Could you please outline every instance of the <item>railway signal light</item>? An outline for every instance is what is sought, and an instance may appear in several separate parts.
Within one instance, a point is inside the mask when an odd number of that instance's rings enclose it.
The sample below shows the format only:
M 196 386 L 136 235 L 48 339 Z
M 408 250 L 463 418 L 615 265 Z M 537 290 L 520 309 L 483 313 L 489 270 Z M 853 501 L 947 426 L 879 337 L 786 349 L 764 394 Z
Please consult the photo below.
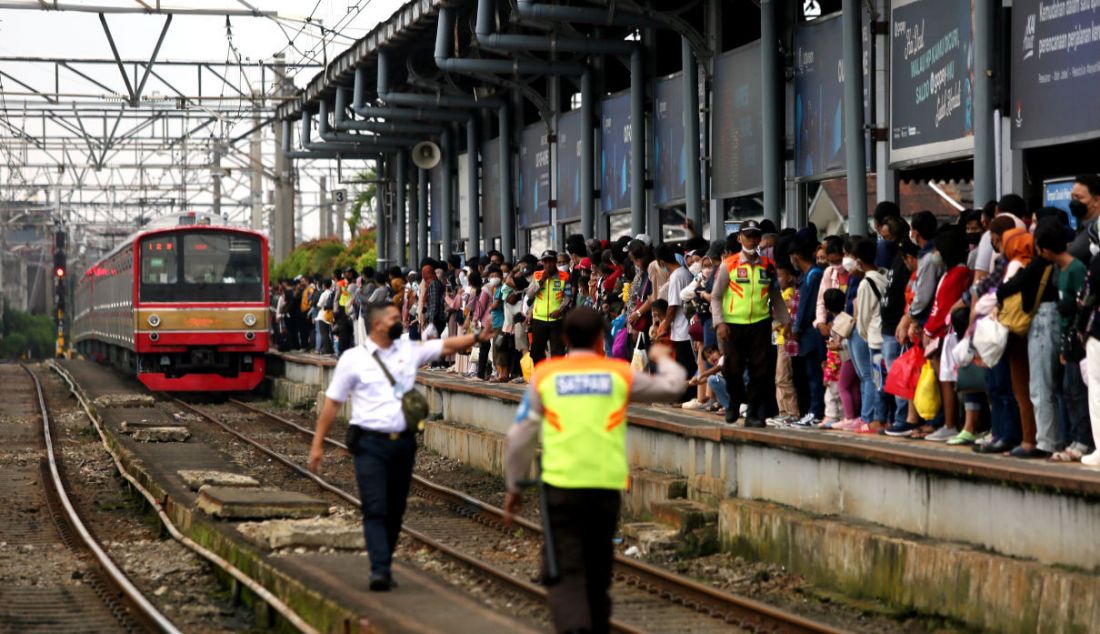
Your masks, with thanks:
M 56 268 L 54 272 L 55 276 L 56 277 L 60 279 L 64 277 L 65 275 L 65 268 L 60 266 Z

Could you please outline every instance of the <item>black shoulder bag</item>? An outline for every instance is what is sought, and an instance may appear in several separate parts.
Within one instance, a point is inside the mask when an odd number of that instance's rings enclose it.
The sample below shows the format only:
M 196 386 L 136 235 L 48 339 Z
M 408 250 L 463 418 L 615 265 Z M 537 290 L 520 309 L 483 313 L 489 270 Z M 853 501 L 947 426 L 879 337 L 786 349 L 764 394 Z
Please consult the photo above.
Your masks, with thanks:
M 424 421 L 428 416 L 430 408 L 426 397 L 414 388 L 404 393 L 401 398 L 402 411 L 405 419 L 407 431 L 422 432 L 424 427 Z M 396 381 L 386 366 L 382 361 L 376 349 L 372 355 L 391 385 L 396 388 Z

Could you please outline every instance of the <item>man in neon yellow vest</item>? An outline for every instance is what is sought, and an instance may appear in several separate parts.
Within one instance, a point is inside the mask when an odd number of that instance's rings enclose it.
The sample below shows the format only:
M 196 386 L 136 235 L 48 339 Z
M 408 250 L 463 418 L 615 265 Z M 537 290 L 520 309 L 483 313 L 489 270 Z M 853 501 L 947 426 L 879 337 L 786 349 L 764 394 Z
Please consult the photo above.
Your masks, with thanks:
M 765 427 L 765 417 L 778 414 L 775 399 L 776 349 L 772 339 L 773 319 L 784 325 L 790 320 L 778 286 L 774 261 L 758 252 L 762 233 L 759 225 L 754 219 L 743 222 L 738 234 L 731 234 L 727 239 L 727 255 L 717 270 L 711 295 L 712 314 L 716 323 L 716 333 L 723 349 L 723 373 L 730 399 L 725 416 L 726 423 L 734 424 L 739 417 L 741 403 L 748 403 L 744 427 Z M 749 383 L 746 390 L 744 373 L 747 366 L 749 373 Z
M 626 361 L 604 358 L 604 317 L 585 306 L 572 310 L 564 320 L 564 336 L 569 347 L 569 356 L 550 359 L 537 365 L 508 437 L 506 456 L 507 495 L 504 508 L 507 522 L 520 505 L 519 482 L 527 477 L 540 431 L 542 440 L 541 473 L 545 503 L 544 525 L 548 528 L 554 551 L 545 553 L 544 573 L 554 625 L 558 632 L 608 632 L 611 610 L 610 587 L 613 556 L 612 540 L 617 526 L 621 491 L 628 487 L 629 471 L 626 455 L 626 410 L 629 401 L 675 401 L 686 388 L 686 372 L 672 359 L 669 346 L 655 343 L 648 355 L 657 365 L 657 375 L 634 372 Z M 551 568 L 557 569 L 557 577 L 550 578 Z
M 565 347 L 562 341 L 562 320 L 573 299 L 573 290 L 571 285 L 568 264 L 557 265 L 557 251 L 549 250 L 543 252 L 540 261 L 543 268 L 535 272 L 525 294 L 531 304 L 529 327 L 532 339 L 531 344 L 531 357 L 536 364 L 545 358 L 545 352 L 548 342 L 551 356 L 557 357 L 565 354 Z

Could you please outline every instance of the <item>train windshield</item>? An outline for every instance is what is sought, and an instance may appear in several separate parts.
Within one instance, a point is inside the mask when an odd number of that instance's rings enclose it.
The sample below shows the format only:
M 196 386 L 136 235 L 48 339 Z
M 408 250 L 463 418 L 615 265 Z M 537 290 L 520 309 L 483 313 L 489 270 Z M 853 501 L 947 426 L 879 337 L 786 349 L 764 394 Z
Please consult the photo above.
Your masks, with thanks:
M 174 301 L 208 302 L 263 301 L 262 253 L 260 240 L 254 236 L 204 231 L 191 233 L 181 233 L 148 237 L 142 241 L 140 297 L 142 301 L 165 302 Z

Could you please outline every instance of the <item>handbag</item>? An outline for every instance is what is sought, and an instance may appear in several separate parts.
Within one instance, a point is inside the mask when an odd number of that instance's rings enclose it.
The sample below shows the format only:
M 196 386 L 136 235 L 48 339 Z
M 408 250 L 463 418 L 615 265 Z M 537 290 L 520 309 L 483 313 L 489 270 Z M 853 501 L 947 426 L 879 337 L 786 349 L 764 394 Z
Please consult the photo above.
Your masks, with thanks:
M 692 341 L 701 342 L 704 340 L 704 328 L 703 321 L 697 312 L 691 319 L 688 331 L 689 337 Z
M 1006 348 L 1009 329 L 996 319 L 985 317 L 977 320 L 972 338 L 971 343 L 983 365 L 993 367 L 1000 361 Z
M 855 321 L 853 317 L 845 312 L 841 312 L 835 316 L 832 325 L 832 332 L 842 339 L 849 339 L 855 327 Z
M 931 361 L 925 361 L 920 373 L 913 400 L 917 413 L 923 420 L 931 420 L 938 414 L 941 404 L 941 396 L 937 379 Z
M 924 350 L 917 345 L 908 349 L 892 362 L 888 370 L 884 391 L 905 400 L 912 400 L 914 396 L 924 362 Z
M 957 371 L 956 386 L 956 392 L 960 394 L 979 393 L 986 393 L 988 390 L 988 383 L 991 373 L 990 369 L 972 363 L 970 364 L 958 367 Z
M 401 397 L 401 405 L 406 424 L 406 431 L 410 430 L 418 433 L 424 430 L 424 421 L 428 416 L 430 408 L 426 397 L 416 389 L 412 389 L 405 392 Z M 392 375 L 375 350 L 372 356 L 378 364 L 392 387 L 396 387 L 396 382 Z
M 643 336 L 639 336 L 635 346 L 631 363 L 632 370 L 639 372 L 645 372 L 646 367 L 648 364 L 648 355 L 646 349 L 642 346 Z
M 1042 296 L 1049 281 L 1050 276 L 1054 265 L 1049 265 L 1043 273 L 1032 310 L 1024 312 L 1022 293 L 1016 293 L 1004 299 L 997 320 L 1011 332 L 1020 336 L 1026 336 L 1028 332 L 1033 317 L 1039 308 Z

